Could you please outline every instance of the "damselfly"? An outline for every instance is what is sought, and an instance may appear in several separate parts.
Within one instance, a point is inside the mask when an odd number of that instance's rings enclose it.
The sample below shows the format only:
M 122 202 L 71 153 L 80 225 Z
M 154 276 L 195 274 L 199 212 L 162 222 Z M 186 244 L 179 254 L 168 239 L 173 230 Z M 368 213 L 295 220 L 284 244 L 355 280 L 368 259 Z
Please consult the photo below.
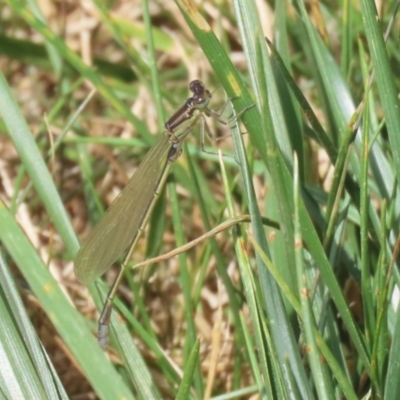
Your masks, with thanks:
M 234 117 L 226 121 L 220 118 L 230 100 L 225 103 L 219 112 L 208 108 L 211 97 L 211 93 L 200 80 L 193 80 L 188 87 L 193 94 L 169 119 L 165 124 L 165 132 L 159 136 L 158 141 L 148 153 L 128 183 L 84 242 L 75 259 L 75 273 L 80 282 L 88 285 L 103 274 L 129 247 L 130 249 L 121 269 L 108 294 L 99 320 L 98 341 L 104 347 L 108 342 L 108 328 L 112 307 L 112 302 L 125 267 L 141 234 L 147 223 L 157 199 L 165 184 L 171 166 L 181 153 L 184 140 L 198 123 L 200 124 L 201 137 L 204 144 L 204 131 L 213 139 L 214 138 L 205 120 L 205 116 L 211 117 L 224 124 L 229 124 L 250 107 L 244 109 Z

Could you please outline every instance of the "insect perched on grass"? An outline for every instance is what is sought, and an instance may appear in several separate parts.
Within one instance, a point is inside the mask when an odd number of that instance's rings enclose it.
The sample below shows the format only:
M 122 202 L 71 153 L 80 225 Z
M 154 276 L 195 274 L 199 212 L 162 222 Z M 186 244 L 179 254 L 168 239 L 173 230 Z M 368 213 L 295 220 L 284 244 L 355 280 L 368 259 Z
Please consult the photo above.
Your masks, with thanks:
M 105 347 L 108 341 L 108 328 L 112 307 L 112 302 L 125 267 L 142 232 L 146 225 L 158 198 L 165 184 L 171 166 L 181 153 L 184 140 L 199 122 L 202 142 L 204 144 L 204 131 L 215 140 L 205 121 L 205 116 L 211 117 L 222 123 L 227 124 L 237 119 L 248 107 L 244 109 L 234 117 L 226 121 L 220 118 L 230 100 L 223 105 L 220 111 L 214 111 L 208 107 L 211 98 L 211 94 L 200 80 L 193 80 L 188 87 L 193 94 L 168 120 L 165 124 L 165 132 L 160 135 L 157 142 L 148 153 L 128 183 L 84 242 L 75 259 L 75 273 L 79 281 L 87 285 L 99 277 L 130 247 L 128 254 L 122 267 L 107 296 L 104 307 L 99 320 L 98 339 L 101 346 Z

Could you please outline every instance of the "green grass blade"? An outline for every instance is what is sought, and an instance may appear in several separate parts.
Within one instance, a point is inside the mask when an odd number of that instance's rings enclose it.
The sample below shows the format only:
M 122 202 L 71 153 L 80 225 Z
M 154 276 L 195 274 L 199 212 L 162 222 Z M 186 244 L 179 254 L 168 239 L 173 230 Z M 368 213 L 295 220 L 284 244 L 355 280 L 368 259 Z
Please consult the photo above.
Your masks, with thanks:
M 398 177 L 400 174 L 400 138 L 398 134 L 400 127 L 400 119 L 398 93 L 395 89 L 396 86 L 394 81 L 381 26 L 376 10 L 374 1 L 368 0 L 361 0 L 361 8 L 365 31 L 369 46 L 376 78 L 377 87 L 379 92 L 384 114 L 386 119 L 386 123 L 394 161 L 394 165 Z
M 51 321 L 92 383 L 96 391 L 101 397 L 110 398 L 115 398 L 125 395 L 127 399 L 132 397 L 119 376 L 101 351 L 96 340 L 87 329 L 84 320 L 71 305 L 29 241 L 3 203 L 0 203 L 0 239 L 15 262 L 49 317 Z M 116 380 L 120 381 L 118 386 L 111 384 Z
M 204 389 L 201 376 L 200 365 L 198 362 L 190 361 L 191 357 L 197 356 L 195 350 L 198 344 L 196 344 L 197 336 L 197 332 L 193 316 L 194 310 L 196 309 L 192 298 L 192 280 L 191 278 L 186 255 L 183 253 L 179 255 L 180 275 L 180 282 L 184 300 L 184 309 L 187 328 L 186 329 L 186 336 L 184 354 L 185 365 L 190 369 L 190 374 L 186 379 L 194 380 L 194 385 L 196 389 L 196 393 L 201 397 L 204 396 Z M 176 247 L 182 246 L 185 242 L 184 238 L 183 225 L 180 215 L 180 209 L 175 183 L 171 182 L 168 186 L 172 211 L 172 219 L 176 242 Z
M 312 305 L 312 300 L 309 295 L 311 291 L 308 284 L 303 261 L 304 253 L 299 214 L 299 199 L 301 192 L 300 179 L 299 175 L 297 158 L 295 155 L 294 170 L 294 205 L 295 209 L 294 224 L 295 231 L 294 244 L 296 260 L 296 268 L 298 280 L 298 289 L 303 318 L 303 326 L 306 349 L 318 398 L 330 399 L 334 399 L 334 392 L 331 378 L 327 369 L 326 365 L 322 362 L 322 358 L 317 345 L 317 339 L 314 334 L 317 330 Z
M 265 346 L 265 339 L 262 330 L 262 323 L 260 320 L 263 310 L 262 306 L 256 293 L 255 277 L 253 275 L 247 253 L 243 235 L 239 229 L 233 228 L 235 243 L 235 249 L 237 256 L 245 296 L 252 318 L 252 322 L 255 345 L 258 349 L 260 369 L 257 373 L 256 380 L 259 385 L 259 392 L 272 396 L 272 390 L 270 382 L 269 368 L 266 356 L 268 352 Z M 235 216 L 233 201 L 230 192 L 225 168 L 221 159 L 221 168 L 227 202 L 228 211 L 230 217 Z M 247 347 L 251 347 L 248 342 L 250 337 L 247 337 Z M 249 355 L 252 360 L 253 355 L 251 350 Z M 241 319 L 243 324 L 243 317 Z
M 12 388 L 13 385 L 20 386 L 25 395 L 22 397 L 45 397 L 50 399 L 61 398 L 68 398 L 63 387 L 58 380 L 57 375 L 53 369 L 30 321 L 23 303 L 19 296 L 17 287 L 1 254 L 0 256 L 0 281 L 2 296 L 5 302 L 0 301 L 2 308 L 2 316 L 0 319 L 2 326 L 0 330 L 3 337 L 0 341 L 5 352 L 12 357 L 17 356 L 13 362 L 10 358 L 10 370 L 8 374 L 8 378 L 1 386 L 3 390 L 15 394 L 8 397 L 21 397 L 16 395 L 16 388 Z M 7 312 L 3 315 L 5 303 L 7 311 L 12 311 L 12 316 Z M 2 369 L 2 377 L 6 376 L 5 371 Z M 15 373 L 16 381 L 10 378 Z M 7 351 L 7 347 L 12 352 Z
M 111 318 L 112 336 L 112 340 L 124 361 L 124 365 L 127 371 L 128 375 L 138 394 L 139 398 L 144 400 L 147 399 L 162 399 L 162 397 L 154 383 L 149 370 L 140 353 L 125 325 L 121 323 L 115 313 L 112 313 Z M 99 306 L 104 303 L 106 297 L 107 291 L 104 284 L 99 284 L 98 289 L 100 293 L 96 298 L 96 302 Z
M 190 353 L 186 366 L 185 373 L 180 384 L 175 400 L 185 400 L 190 398 L 190 391 L 191 383 L 193 379 L 193 376 L 196 370 L 199 363 L 199 359 L 200 341 L 195 341 L 195 345 Z
M 35 141 L 23 116 L 12 95 L 9 87 L 3 75 L 0 70 L 0 109 L 11 139 L 33 183 L 35 188 L 42 200 L 67 249 L 71 256 L 75 255 L 79 246 L 76 237 L 64 208 L 49 172 Z

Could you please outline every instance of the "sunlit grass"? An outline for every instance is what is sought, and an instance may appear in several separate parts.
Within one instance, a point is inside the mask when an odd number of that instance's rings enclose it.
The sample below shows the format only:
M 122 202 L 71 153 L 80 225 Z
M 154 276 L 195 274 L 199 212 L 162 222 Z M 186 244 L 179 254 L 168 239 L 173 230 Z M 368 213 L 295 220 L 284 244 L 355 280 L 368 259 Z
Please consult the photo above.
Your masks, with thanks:
M 109 9 L 102 3 L 50 3 L 40 11 L 22 1 L 6 0 L 2 13 L 2 31 L 0 37 L 0 126 L 1 192 L 0 221 L 2 296 L 0 315 L 3 350 L 0 387 L 7 398 L 47 398 L 68 397 L 96 395 L 101 398 L 340 398 L 396 398 L 399 391 L 397 294 L 398 209 L 397 175 L 400 171 L 398 93 L 400 84 L 396 68 L 399 56 L 394 2 L 383 2 L 377 20 L 372 1 L 330 3 L 314 2 L 276 2 L 275 8 L 248 1 L 218 2 L 118 2 Z M 217 109 L 230 96 L 233 106 L 225 116 L 255 104 L 241 116 L 241 126 L 210 125 L 213 133 L 233 136 L 216 144 L 227 154 L 221 167 L 217 154 L 203 153 L 195 131 L 172 169 L 170 179 L 133 254 L 132 265 L 171 250 L 198 237 L 234 215 L 250 214 L 251 222 L 230 229 L 176 257 L 128 272 L 115 300 L 110 347 L 104 354 L 95 339 L 97 319 L 107 288 L 101 282 L 86 289 L 73 276 L 73 259 L 81 242 L 128 181 L 162 129 L 165 120 L 188 98 L 188 83 L 198 77 L 213 91 L 212 106 Z M 49 369 L 35 331 L 55 367 Z M 117 269 L 109 269 L 103 281 L 111 284 Z M 268 226 L 264 217 L 278 222 L 279 228 Z M 207 151 L 216 153 L 214 143 L 205 143 Z M 85 103 L 93 89 L 96 94 Z

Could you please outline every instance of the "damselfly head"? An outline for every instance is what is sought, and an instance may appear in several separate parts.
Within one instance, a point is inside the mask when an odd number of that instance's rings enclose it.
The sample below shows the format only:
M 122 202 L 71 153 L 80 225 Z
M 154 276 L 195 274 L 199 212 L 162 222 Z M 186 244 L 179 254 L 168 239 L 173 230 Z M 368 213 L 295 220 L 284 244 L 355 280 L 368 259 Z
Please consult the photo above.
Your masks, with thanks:
M 191 81 L 189 85 L 189 89 L 194 93 L 201 91 L 200 92 L 205 90 L 205 86 L 204 86 L 203 82 L 197 79 L 192 81 Z
M 211 98 L 211 94 L 209 90 L 208 91 L 202 81 L 198 80 L 194 80 L 190 82 L 189 88 L 193 93 L 194 94 L 192 98 L 188 99 L 188 103 L 192 107 L 198 107 L 200 106 L 205 107 L 208 105 L 209 101 Z

